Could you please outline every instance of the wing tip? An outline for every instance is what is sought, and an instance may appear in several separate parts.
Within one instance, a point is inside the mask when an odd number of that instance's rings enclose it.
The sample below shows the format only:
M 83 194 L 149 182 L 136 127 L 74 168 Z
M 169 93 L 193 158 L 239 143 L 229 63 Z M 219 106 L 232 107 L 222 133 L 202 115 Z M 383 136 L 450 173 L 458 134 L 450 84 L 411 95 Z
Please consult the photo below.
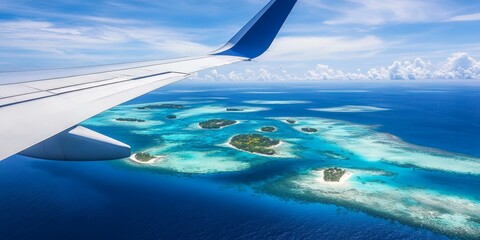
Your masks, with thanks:
M 298 0 L 272 0 L 223 47 L 212 53 L 212 55 L 225 55 L 245 57 L 251 59 L 258 57 L 268 50 L 283 25 L 290 14 L 297 1 Z

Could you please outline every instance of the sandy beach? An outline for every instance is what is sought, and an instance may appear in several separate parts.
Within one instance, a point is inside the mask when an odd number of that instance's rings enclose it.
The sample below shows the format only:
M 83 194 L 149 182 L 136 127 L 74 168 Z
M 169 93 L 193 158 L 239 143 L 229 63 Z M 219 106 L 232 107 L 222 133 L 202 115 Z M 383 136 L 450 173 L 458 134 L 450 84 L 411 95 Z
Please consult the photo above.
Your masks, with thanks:
M 146 162 L 138 160 L 136 157 L 136 155 L 137 153 L 134 154 L 133 154 L 128 158 L 131 160 L 137 163 L 144 164 L 151 164 L 161 161 L 165 160 L 166 157 L 164 156 L 154 156 L 156 157 Z
M 315 169 L 314 174 L 318 176 L 315 180 L 319 183 L 329 185 L 337 185 L 342 186 L 346 185 L 348 181 L 354 174 L 351 172 L 350 171 L 346 171 L 344 175 L 342 176 L 338 182 L 328 182 L 324 180 L 324 171 L 327 169 L 323 169 L 321 170 L 316 170 Z

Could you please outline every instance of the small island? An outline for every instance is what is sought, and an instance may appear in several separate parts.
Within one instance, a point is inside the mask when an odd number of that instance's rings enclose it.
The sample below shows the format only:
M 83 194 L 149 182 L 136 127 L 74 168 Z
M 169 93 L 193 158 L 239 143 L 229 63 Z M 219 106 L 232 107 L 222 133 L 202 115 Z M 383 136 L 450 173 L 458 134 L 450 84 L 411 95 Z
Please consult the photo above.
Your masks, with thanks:
M 141 153 L 137 153 L 130 156 L 130 160 L 131 160 L 137 163 L 144 164 L 152 164 L 165 159 L 165 156 L 154 156 L 148 153 L 144 152 L 139 152 Z
M 237 121 L 222 119 L 215 119 L 211 120 L 205 121 L 199 123 L 199 126 L 203 129 L 218 129 L 238 123 L 237 122 Z
M 145 163 L 150 161 L 156 158 L 156 157 L 151 155 L 148 153 L 138 153 L 134 155 L 134 157 L 136 161 Z
M 318 129 L 314 128 L 307 127 L 309 128 L 301 128 L 302 131 L 308 133 L 314 133 L 318 132 Z
M 323 178 L 325 182 L 339 182 L 346 172 L 347 171 L 339 168 L 331 168 L 323 170 Z
M 267 155 L 273 155 L 277 152 L 270 148 L 280 144 L 281 141 L 268 138 L 259 134 L 242 134 L 234 136 L 230 141 L 229 144 L 238 149 L 252 153 Z
M 139 107 L 136 109 L 143 110 L 160 109 L 181 109 L 185 108 L 185 106 L 180 104 L 154 104 L 150 105 Z
M 137 122 L 141 123 L 146 122 L 146 121 L 142 119 L 130 118 L 119 118 L 115 119 L 116 121 L 123 122 Z
M 263 132 L 271 132 L 269 133 L 274 132 L 276 131 L 276 128 L 275 127 L 267 126 L 266 127 L 262 127 L 260 130 Z
M 244 110 L 245 109 L 237 108 L 227 108 L 226 111 L 231 112 L 243 112 Z
M 170 115 L 166 116 L 166 118 L 172 120 L 173 119 L 177 119 L 177 116 L 175 115 Z
M 295 124 L 298 122 L 295 120 L 291 119 L 287 119 L 286 122 L 290 124 Z

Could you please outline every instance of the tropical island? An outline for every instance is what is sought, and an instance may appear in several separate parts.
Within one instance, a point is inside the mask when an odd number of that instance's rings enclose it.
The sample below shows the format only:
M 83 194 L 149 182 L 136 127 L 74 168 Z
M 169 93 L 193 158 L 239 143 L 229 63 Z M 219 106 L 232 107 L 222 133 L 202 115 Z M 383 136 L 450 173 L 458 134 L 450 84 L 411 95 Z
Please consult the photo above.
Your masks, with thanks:
M 331 168 L 323 170 L 323 178 L 325 182 L 339 182 L 346 172 L 347 171 L 339 168 Z
M 166 116 L 166 118 L 172 120 L 172 119 L 176 119 L 178 117 L 175 115 L 170 115 Z
M 290 124 L 295 124 L 298 122 L 295 120 L 291 119 L 287 119 L 286 122 Z
M 157 157 L 153 156 L 148 153 L 143 152 L 141 153 L 137 153 L 133 155 L 130 157 L 131 159 L 132 160 L 139 163 L 148 163 L 152 161 L 153 160 L 157 159 Z
M 270 148 L 280 144 L 281 141 L 268 138 L 259 134 L 242 134 L 232 137 L 229 144 L 235 148 L 252 153 L 267 155 L 273 155 L 276 153 L 274 149 Z
M 276 128 L 274 127 L 268 126 L 264 126 L 266 127 L 262 127 L 260 130 L 263 132 L 271 132 L 269 133 L 274 132 L 276 131 Z
M 139 107 L 136 109 L 143 110 L 160 109 L 181 109 L 185 108 L 185 106 L 180 104 L 151 104 L 153 105 L 148 105 L 140 107 Z
M 302 131 L 308 133 L 314 133 L 318 132 L 318 129 L 314 128 L 306 127 L 308 128 L 301 128 Z
M 199 126 L 203 129 L 218 129 L 235 124 L 238 122 L 233 120 L 219 119 L 211 119 L 213 120 L 204 121 L 199 123 Z
M 114 120 L 121 122 L 137 122 L 141 123 L 146 122 L 146 120 L 133 118 L 117 118 Z
M 231 112 L 240 112 L 244 111 L 244 109 L 238 108 L 227 108 L 226 111 Z

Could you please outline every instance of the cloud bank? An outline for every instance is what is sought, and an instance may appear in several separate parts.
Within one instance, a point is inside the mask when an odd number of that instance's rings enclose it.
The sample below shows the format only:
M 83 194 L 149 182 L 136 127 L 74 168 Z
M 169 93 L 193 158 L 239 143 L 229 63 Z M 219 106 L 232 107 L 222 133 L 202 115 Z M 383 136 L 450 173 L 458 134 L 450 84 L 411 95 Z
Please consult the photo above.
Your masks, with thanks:
M 429 61 L 417 58 L 412 61 L 395 61 L 390 65 L 385 67 L 373 68 L 365 72 L 346 72 L 339 70 L 335 70 L 327 65 L 319 64 L 313 69 L 303 73 L 291 74 L 287 70 L 273 71 L 271 69 L 261 68 L 256 70 L 246 69 L 243 71 L 232 71 L 224 73 L 217 70 L 213 70 L 195 75 L 192 79 L 196 81 L 285 81 L 308 80 L 420 80 L 443 79 L 475 79 L 480 80 L 480 61 L 474 58 L 467 53 L 461 52 L 452 54 L 445 63 L 438 65 L 441 67 L 436 67 Z

